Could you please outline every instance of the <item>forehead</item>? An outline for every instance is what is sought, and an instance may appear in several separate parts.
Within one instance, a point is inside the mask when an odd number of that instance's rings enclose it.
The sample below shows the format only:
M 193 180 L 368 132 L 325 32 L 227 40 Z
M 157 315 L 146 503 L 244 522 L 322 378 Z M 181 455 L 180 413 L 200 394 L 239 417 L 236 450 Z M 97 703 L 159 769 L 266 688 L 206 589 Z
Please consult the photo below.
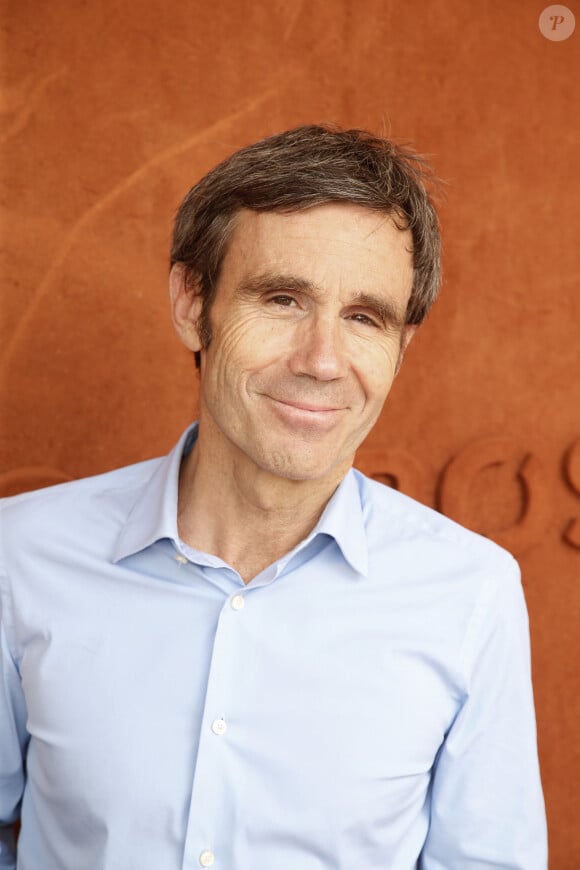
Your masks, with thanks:
M 242 280 L 265 271 L 283 271 L 307 280 L 321 280 L 326 276 L 329 280 L 352 281 L 361 289 L 376 288 L 377 282 L 391 286 L 394 280 L 410 288 L 413 274 L 411 231 L 398 229 L 390 215 L 350 204 L 329 203 L 290 213 L 272 212 L 256 212 L 244 209 L 237 213 L 222 269 L 221 281 Z

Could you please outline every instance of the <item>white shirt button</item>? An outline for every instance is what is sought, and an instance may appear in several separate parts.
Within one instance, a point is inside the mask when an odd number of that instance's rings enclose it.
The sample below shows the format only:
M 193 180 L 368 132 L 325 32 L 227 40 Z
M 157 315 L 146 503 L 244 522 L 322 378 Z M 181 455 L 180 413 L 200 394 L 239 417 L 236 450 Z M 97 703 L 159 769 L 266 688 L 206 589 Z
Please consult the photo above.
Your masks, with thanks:
M 226 733 L 227 729 L 227 724 L 225 720 L 221 718 L 214 720 L 211 727 L 214 734 L 221 736 Z
M 210 867 L 214 864 L 215 858 L 214 853 L 209 850 L 205 850 L 201 852 L 199 858 L 199 862 L 202 867 Z
M 182 565 L 187 563 L 187 558 L 181 554 L 177 554 L 175 557 L 175 561 Z
M 234 610 L 238 611 L 244 608 L 245 604 L 245 600 L 243 596 L 239 594 L 235 594 L 231 600 L 231 605 Z

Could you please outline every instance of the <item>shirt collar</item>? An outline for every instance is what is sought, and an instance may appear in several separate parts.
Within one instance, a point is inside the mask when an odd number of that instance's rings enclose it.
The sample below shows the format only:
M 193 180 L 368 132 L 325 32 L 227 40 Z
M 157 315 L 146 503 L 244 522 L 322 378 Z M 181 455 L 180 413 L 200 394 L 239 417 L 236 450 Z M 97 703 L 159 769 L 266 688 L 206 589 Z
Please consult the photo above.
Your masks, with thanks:
M 161 460 L 133 506 L 119 535 L 113 556 L 114 563 L 140 551 L 157 541 L 164 538 L 179 542 L 177 523 L 178 485 L 181 459 L 192 450 L 197 438 L 197 422 L 185 431 L 171 452 Z M 335 540 L 345 559 L 357 573 L 366 576 L 368 572 L 368 551 L 361 498 L 355 474 L 351 468 L 327 504 L 317 524 L 306 540 L 312 540 L 316 535 L 327 534 Z
M 318 534 L 326 534 L 332 537 L 340 548 L 343 556 L 356 572 L 364 576 L 368 576 L 368 547 L 360 492 L 354 471 L 351 468 L 327 504 L 319 521 L 309 537 L 313 537 Z
M 167 538 L 176 542 L 179 540 L 177 524 L 178 490 L 179 473 L 182 458 L 190 452 L 197 438 L 197 422 L 184 432 L 171 452 L 161 459 L 155 471 L 144 487 L 130 512 L 118 538 L 113 557 L 114 563 L 144 549 L 160 539 Z

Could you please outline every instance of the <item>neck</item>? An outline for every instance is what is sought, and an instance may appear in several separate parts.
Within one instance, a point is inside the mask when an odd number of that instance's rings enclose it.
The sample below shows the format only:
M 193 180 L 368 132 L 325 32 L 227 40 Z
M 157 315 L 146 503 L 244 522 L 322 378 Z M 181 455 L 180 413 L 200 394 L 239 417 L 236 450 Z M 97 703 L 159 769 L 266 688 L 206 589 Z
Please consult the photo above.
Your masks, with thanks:
M 208 443 L 201 430 L 195 447 L 182 463 L 179 482 L 178 525 L 180 537 L 193 548 L 216 555 L 237 571 L 246 583 L 304 539 L 315 526 L 331 496 L 349 468 L 336 469 L 336 474 L 317 480 L 289 480 L 257 468 L 245 457 L 219 451 L 219 438 Z

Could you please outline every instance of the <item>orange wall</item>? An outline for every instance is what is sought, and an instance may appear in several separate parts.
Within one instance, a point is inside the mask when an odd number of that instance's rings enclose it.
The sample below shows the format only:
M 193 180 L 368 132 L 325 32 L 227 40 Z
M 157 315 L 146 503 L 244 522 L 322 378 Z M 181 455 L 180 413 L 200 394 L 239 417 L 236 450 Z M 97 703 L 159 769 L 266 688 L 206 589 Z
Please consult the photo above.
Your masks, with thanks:
M 580 309 L 577 226 L 580 82 L 580 5 L 574 0 L 578 31 L 566 41 L 550 42 L 539 33 L 538 17 L 545 4 L 520 0 L 491 0 L 484 4 L 455 0 L 188 0 L 102 0 L 96 3 L 22 1 L 8 4 L 4 16 L 2 108 L 2 331 L 0 337 L 2 423 L 0 483 L 4 493 L 100 471 L 165 452 L 195 412 L 197 383 L 188 357 L 174 339 L 168 319 L 165 287 L 168 240 L 173 211 L 188 187 L 222 157 L 251 140 L 299 123 L 323 120 L 385 131 L 428 152 L 448 188 L 442 211 L 446 280 L 442 300 L 414 343 L 379 425 L 360 452 L 359 464 L 506 544 L 520 558 L 530 613 L 541 757 L 548 809 L 553 870 L 580 868 L 580 445 Z

